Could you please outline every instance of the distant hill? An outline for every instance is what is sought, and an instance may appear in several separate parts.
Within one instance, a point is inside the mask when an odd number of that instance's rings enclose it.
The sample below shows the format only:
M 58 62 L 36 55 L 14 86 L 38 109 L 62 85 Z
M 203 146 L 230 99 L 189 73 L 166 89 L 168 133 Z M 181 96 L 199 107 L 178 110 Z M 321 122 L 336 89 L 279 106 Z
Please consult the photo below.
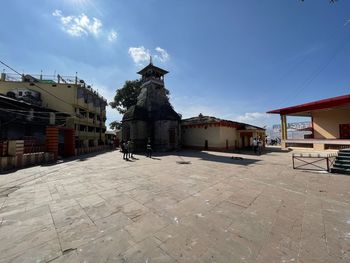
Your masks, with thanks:
M 310 121 L 306 121 L 302 122 L 297 122 L 289 123 L 287 124 L 288 138 L 291 139 L 303 139 L 305 135 L 310 134 L 311 134 L 311 131 L 308 131 L 307 128 L 310 128 L 312 125 Z M 281 130 L 281 126 L 280 124 L 276 124 L 272 126 L 272 129 L 268 128 L 266 131 L 268 137 L 272 139 L 279 138 L 282 136 L 280 134 Z

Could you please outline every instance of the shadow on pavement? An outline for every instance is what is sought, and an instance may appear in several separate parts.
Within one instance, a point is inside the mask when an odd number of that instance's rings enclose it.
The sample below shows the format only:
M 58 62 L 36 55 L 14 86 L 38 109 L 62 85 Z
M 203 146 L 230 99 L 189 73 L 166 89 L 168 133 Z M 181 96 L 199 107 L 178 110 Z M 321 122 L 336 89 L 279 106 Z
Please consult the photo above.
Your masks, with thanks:
M 216 162 L 230 164 L 242 165 L 247 166 L 258 162 L 261 160 L 257 159 L 241 157 L 235 158 L 238 157 L 233 154 L 231 156 L 217 155 L 213 153 L 209 152 L 199 151 L 181 151 L 177 153 L 179 157 L 187 157 L 198 158 L 205 161 Z
M 116 150 L 107 150 L 103 151 L 84 154 L 77 156 L 68 157 L 63 159 L 60 159 L 56 161 L 48 163 L 41 164 L 41 166 L 45 167 L 46 166 L 51 166 L 56 165 L 62 163 L 70 162 L 75 161 L 85 161 L 96 156 L 110 152 L 114 151 L 118 151 Z
M 277 153 L 286 153 L 292 150 L 286 150 L 282 149 L 279 147 L 274 147 L 268 146 L 264 148 L 263 149 L 260 155 L 266 155 Z M 233 154 L 247 155 L 254 156 L 259 156 L 259 154 L 255 153 L 252 148 L 247 148 L 243 149 L 237 149 L 233 151 Z

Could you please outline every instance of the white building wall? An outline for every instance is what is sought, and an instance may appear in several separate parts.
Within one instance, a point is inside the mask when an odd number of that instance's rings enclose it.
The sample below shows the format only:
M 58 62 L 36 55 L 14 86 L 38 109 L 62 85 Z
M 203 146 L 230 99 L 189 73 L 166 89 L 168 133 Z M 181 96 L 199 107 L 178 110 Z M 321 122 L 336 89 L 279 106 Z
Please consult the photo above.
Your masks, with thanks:
M 222 148 L 226 148 L 226 139 L 228 142 L 228 148 L 230 149 L 235 148 L 238 142 L 238 136 L 236 128 L 228 127 L 220 127 L 220 144 Z
M 315 139 L 335 139 L 340 138 L 340 134 L 339 130 L 340 128 L 339 124 L 350 124 L 350 109 L 335 109 L 337 110 L 322 111 L 316 112 L 318 111 L 312 113 L 313 119 L 314 131 L 314 135 Z
M 197 128 L 199 127 L 193 128 L 183 128 L 182 131 L 182 140 L 184 146 L 204 147 L 205 146 L 205 142 L 207 139 L 208 143 L 208 147 L 219 147 L 220 145 L 220 127 L 210 127 L 208 126 L 206 130 L 204 127 Z

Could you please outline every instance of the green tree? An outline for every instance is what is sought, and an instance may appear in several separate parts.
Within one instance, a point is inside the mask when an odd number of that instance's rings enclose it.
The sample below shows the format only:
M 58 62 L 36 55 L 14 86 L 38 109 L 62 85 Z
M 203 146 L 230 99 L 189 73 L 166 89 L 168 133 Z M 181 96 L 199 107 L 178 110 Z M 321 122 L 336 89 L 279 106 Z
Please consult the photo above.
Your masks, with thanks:
M 127 80 L 121 89 L 117 89 L 116 94 L 113 101 L 111 103 L 110 101 L 110 106 L 115 109 L 121 114 L 124 114 L 127 110 L 130 107 L 136 104 L 137 100 L 137 98 L 141 90 L 141 81 L 139 80 Z
M 121 129 L 121 122 L 115 121 L 114 121 L 110 123 L 109 126 L 111 130 Z
M 136 104 L 137 102 L 137 98 L 140 94 L 142 81 L 140 80 L 127 80 L 121 89 L 117 89 L 116 94 L 113 101 L 111 103 L 110 101 L 110 106 L 115 109 L 121 114 L 124 114 L 127 110 L 130 107 Z M 170 94 L 169 90 L 165 89 L 167 96 Z

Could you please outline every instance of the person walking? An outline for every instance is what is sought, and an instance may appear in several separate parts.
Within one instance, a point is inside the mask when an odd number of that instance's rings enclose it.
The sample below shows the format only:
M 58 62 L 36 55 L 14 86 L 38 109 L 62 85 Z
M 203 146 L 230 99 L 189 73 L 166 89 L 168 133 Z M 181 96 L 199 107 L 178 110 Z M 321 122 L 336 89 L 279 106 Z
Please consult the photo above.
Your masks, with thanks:
M 261 139 L 260 140 L 260 136 L 257 141 L 257 151 L 258 155 L 261 155 L 262 151 L 263 143 Z
M 255 155 L 257 152 L 258 142 L 256 138 L 254 138 L 253 141 L 253 148 Z
M 128 144 L 129 148 L 129 158 L 135 158 L 133 157 L 134 151 L 134 141 L 132 140 L 130 141 L 129 142 L 129 146 Z
M 128 160 L 128 143 L 125 141 L 123 144 L 123 159 Z
M 147 153 L 147 157 L 152 158 L 152 152 L 151 143 L 150 139 L 148 139 L 147 146 L 146 145 Z

